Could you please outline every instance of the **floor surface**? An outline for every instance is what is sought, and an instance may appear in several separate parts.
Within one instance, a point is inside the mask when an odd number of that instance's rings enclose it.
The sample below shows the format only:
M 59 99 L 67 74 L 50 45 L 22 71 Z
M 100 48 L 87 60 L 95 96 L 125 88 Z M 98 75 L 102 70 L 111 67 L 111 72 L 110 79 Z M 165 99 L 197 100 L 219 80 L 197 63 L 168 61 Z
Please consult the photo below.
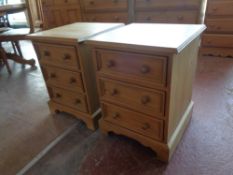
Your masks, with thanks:
M 10 62 L 13 74 L 9 76 L 5 68 L 0 69 L 0 175 L 14 175 L 21 169 L 52 141 L 63 133 L 68 128 L 78 122 L 75 118 L 62 114 L 55 117 L 51 116 L 47 105 L 48 97 L 47 91 L 45 85 L 40 69 L 32 69 L 27 65 L 23 70 L 21 65 Z M 27 59 L 36 58 L 32 45 L 28 42 L 24 42 L 22 43 L 24 55 Z
M 108 136 L 102 135 L 99 131 L 95 132 L 88 131 L 85 126 L 81 124 L 75 129 L 40 161 L 25 174 L 30 175 L 163 175 L 233 175 L 233 81 L 233 60 L 229 58 L 222 58 L 204 57 L 199 59 L 199 63 L 194 88 L 193 98 L 195 105 L 192 119 L 188 127 L 169 164 L 165 164 L 157 161 L 153 152 L 149 149 L 132 140 L 122 136 L 112 135 Z

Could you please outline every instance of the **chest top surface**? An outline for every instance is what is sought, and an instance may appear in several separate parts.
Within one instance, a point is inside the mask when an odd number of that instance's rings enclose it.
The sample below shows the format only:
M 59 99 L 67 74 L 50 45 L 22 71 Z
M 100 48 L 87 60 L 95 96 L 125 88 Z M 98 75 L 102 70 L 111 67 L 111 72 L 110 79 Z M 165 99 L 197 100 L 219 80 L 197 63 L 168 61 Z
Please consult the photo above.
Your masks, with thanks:
M 129 48 L 138 49 L 136 48 L 142 49 L 162 51 L 169 52 L 178 53 L 201 34 L 206 28 L 206 26 L 201 24 L 142 24 L 138 24 L 134 23 L 111 31 L 110 31 L 88 39 L 87 43 L 93 45 L 97 45 L 119 47 Z
M 47 38 L 48 39 L 57 41 L 61 40 L 65 40 L 73 42 L 81 42 L 89 38 L 99 34 L 105 31 L 108 31 L 118 27 L 120 27 L 124 25 L 123 23 L 90 23 L 82 22 L 78 22 L 76 23 L 75 23 L 63 26 L 48 30 L 40 32 L 35 33 L 28 36 L 29 39 L 34 40 L 43 40 Z

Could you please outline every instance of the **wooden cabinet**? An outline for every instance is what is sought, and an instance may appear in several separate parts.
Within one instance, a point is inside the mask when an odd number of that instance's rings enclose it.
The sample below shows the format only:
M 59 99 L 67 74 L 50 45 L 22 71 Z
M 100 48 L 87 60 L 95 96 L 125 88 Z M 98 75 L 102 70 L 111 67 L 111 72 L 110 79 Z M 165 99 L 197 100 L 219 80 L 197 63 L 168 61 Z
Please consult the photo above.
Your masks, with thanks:
M 128 23 L 129 21 L 128 9 L 129 5 L 129 0 L 82 0 L 81 3 L 82 3 L 83 11 L 84 21 L 93 22 L 119 22 Z
M 28 38 L 32 40 L 39 59 L 40 64 L 50 97 L 49 106 L 52 113 L 61 112 L 67 112 L 84 121 L 89 129 L 96 129 L 100 111 L 99 99 L 98 97 L 92 57 L 90 48 L 82 43 L 84 39 L 88 38 L 99 33 L 119 27 L 123 25 L 119 23 L 114 24 L 86 23 L 75 23 L 69 25 L 33 34 L 31 34 Z
M 206 17 L 205 22 L 207 26 L 207 30 L 203 37 L 202 47 L 201 52 L 204 55 L 212 56 L 229 57 L 233 57 L 233 49 L 232 51 L 233 45 L 233 0 L 210 0 L 212 1 L 208 1 L 207 8 Z
M 202 23 L 203 21 L 206 0 L 139 0 L 42 0 L 42 7 L 44 18 L 44 23 L 45 29 L 51 28 L 74 22 L 80 21 L 95 22 L 118 22 L 129 23 L 133 22 L 152 23 L 189 23 L 193 24 L 198 23 Z
M 126 26 L 94 37 L 87 40 L 85 43 L 91 45 L 93 49 L 99 94 L 101 103 L 103 116 L 100 122 L 100 128 L 104 133 L 112 132 L 130 137 L 151 148 L 157 153 L 159 159 L 165 161 L 169 160 L 181 138 L 184 131 L 187 126 L 192 114 L 193 105 L 192 96 L 192 85 L 196 66 L 199 47 L 199 36 L 205 29 L 205 25 L 157 24 L 131 24 Z
M 42 0 L 42 5 L 43 19 L 43 23 L 44 29 L 48 29 L 60 26 L 67 24 L 71 24 L 70 23 L 82 21 L 82 17 L 80 4 L 79 0 Z
M 189 24 L 201 23 L 203 19 L 204 15 L 204 6 L 205 0 L 151 0 L 135 0 L 134 9 L 134 19 L 133 21 L 137 22 L 158 23 L 184 23 Z

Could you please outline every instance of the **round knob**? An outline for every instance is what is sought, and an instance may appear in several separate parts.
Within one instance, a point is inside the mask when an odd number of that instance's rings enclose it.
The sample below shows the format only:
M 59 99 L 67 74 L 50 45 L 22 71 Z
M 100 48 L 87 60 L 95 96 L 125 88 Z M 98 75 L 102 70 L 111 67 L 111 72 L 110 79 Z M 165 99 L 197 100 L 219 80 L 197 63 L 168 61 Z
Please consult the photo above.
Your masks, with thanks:
M 48 51 L 44 51 L 44 56 L 50 56 L 50 52 Z
M 116 112 L 112 115 L 113 119 L 116 119 L 120 118 L 120 114 Z
M 55 73 L 51 73 L 50 76 L 52 78 L 56 78 L 56 74 Z
M 185 18 L 182 16 L 178 16 L 178 20 L 183 20 Z
M 121 19 L 117 16 L 115 16 L 115 20 L 118 21 Z
M 218 25 L 217 30 L 221 30 L 222 29 L 220 25 L 219 27 Z
M 89 1 L 89 4 L 94 5 L 94 1 Z
M 142 127 L 141 129 L 144 130 L 148 130 L 150 127 L 151 126 L 147 123 L 145 123 Z
M 115 64 L 113 60 L 109 60 L 107 63 L 107 67 L 109 68 L 114 67 Z
M 116 89 L 112 89 L 111 91 L 111 95 L 114 96 L 118 94 L 118 90 Z
M 141 98 L 141 102 L 144 106 L 145 105 L 150 102 L 150 97 L 148 96 L 144 96 Z
M 141 68 L 141 73 L 145 74 L 150 72 L 150 67 L 145 65 L 144 64 Z
M 63 96 L 61 94 L 57 93 L 56 92 L 56 96 L 55 94 L 56 98 L 61 98 Z
M 147 21 L 151 21 L 151 17 L 149 15 L 146 19 Z
M 75 102 L 75 104 L 80 104 L 81 102 L 81 100 L 80 99 L 76 99 Z
M 213 11 L 217 11 L 217 10 L 216 6 L 214 9 L 213 7 Z
M 72 77 L 70 80 L 70 84 L 76 83 L 76 79 Z
M 65 54 L 63 58 L 63 60 L 67 60 L 71 59 L 71 56 L 69 54 Z

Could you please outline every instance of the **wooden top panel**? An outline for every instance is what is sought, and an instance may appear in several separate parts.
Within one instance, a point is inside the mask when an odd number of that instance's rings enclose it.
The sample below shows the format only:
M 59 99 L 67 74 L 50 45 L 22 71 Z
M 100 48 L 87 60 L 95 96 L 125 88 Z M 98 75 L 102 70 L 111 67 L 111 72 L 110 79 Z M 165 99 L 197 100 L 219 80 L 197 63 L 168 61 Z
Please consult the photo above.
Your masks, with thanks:
M 112 31 L 107 32 L 97 36 L 91 38 L 87 40 L 88 44 L 101 46 L 106 47 L 128 48 L 136 50 L 145 50 L 165 52 L 178 53 L 197 37 L 206 29 L 205 25 L 197 25 L 175 24 L 138 24 L 134 23 L 117 29 Z
M 51 41 L 61 41 L 61 45 L 63 41 L 74 42 L 81 42 L 89 38 L 97 35 L 105 31 L 107 31 L 120 27 L 124 25 L 123 23 L 95 23 L 77 22 L 79 23 L 75 23 L 59 27 L 53 29 L 40 32 L 29 35 L 28 36 L 27 38 L 31 40 L 44 41 L 48 40 Z

